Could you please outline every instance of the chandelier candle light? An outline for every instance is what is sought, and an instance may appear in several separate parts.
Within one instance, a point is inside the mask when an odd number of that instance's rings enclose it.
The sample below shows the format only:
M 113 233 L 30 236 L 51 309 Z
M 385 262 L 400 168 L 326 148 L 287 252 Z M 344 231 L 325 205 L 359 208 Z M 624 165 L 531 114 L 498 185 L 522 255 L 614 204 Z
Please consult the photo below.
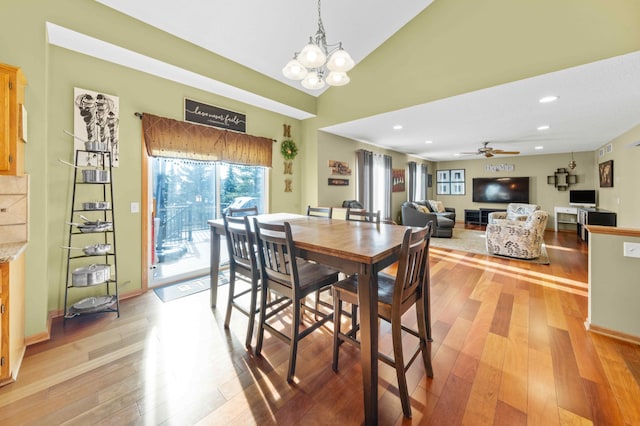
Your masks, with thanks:
M 293 59 L 289 61 L 283 69 L 284 76 L 293 80 L 300 80 L 303 87 L 312 90 L 322 89 L 327 84 L 331 86 L 342 86 L 348 84 L 350 79 L 346 72 L 352 69 L 355 64 L 349 53 L 342 48 L 342 43 L 332 44 L 327 44 L 326 36 L 321 17 L 320 0 L 318 0 L 318 29 L 315 35 L 309 38 L 309 42 L 300 52 L 296 52 Z

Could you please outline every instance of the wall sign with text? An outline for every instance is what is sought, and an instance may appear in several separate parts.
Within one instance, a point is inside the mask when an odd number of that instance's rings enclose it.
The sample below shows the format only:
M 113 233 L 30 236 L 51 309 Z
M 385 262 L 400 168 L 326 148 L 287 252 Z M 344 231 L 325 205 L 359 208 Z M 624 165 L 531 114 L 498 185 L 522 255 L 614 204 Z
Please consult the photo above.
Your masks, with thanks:
M 185 98 L 184 115 L 184 121 L 225 129 L 246 133 L 246 115 L 234 111 L 223 109 L 218 107 L 205 104 L 200 102 Z

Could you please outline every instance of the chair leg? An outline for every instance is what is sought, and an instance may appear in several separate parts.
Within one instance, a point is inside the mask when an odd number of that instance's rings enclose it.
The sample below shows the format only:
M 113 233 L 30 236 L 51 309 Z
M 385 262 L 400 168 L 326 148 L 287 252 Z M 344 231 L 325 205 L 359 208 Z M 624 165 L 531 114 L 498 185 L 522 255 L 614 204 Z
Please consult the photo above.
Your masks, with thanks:
M 357 319 L 357 315 L 358 305 L 354 304 L 351 304 L 351 330 L 350 334 L 353 339 L 357 339 L 357 325 L 358 327 Z
M 332 368 L 334 372 L 338 372 L 339 352 L 339 347 L 341 343 L 340 333 L 340 329 L 342 312 L 342 301 L 339 297 L 339 291 L 334 291 L 334 325 L 333 348 L 333 357 Z
M 235 292 L 235 282 L 236 278 L 235 273 L 232 269 L 229 275 L 228 300 L 224 326 L 228 330 L 231 316 L 231 312 L 234 300 Z
M 256 349 L 256 355 L 260 355 L 262 347 L 264 334 L 264 328 L 266 321 L 266 309 L 268 288 L 263 281 L 262 287 L 260 293 L 260 309 L 258 334 L 257 338 Z
M 428 377 L 433 378 L 433 369 L 431 359 L 431 344 L 429 338 L 430 325 L 428 321 L 422 301 L 417 301 L 416 310 L 420 348 L 422 354 L 423 364 Z
M 249 314 L 247 333 L 245 344 L 245 348 L 250 348 L 252 339 L 255 320 L 256 309 L 257 295 L 258 291 L 259 291 L 257 283 L 253 279 L 251 285 L 252 286 L 250 299 Z
M 289 366 L 287 376 L 287 382 L 292 383 L 295 372 L 298 341 L 300 321 L 301 310 L 299 301 L 298 303 L 292 303 L 292 308 L 293 310 L 291 330 L 290 343 Z
M 402 330 L 400 318 L 394 319 L 392 321 L 392 336 L 394 356 L 394 363 L 396 371 L 399 392 L 402 405 L 403 413 L 406 418 L 411 418 L 411 412 L 410 401 L 407 386 L 404 362 L 402 346 Z

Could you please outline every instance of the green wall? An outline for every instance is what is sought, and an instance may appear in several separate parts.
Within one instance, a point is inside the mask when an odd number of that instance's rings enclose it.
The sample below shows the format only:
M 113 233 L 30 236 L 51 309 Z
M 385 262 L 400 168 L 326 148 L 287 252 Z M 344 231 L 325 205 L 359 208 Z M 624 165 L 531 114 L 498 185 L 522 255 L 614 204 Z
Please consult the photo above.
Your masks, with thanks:
M 141 122 L 133 112 L 147 112 L 176 119 L 182 119 L 183 98 L 187 97 L 247 114 L 247 133 L 282 140 L 283 124 L 290 124 L 293 138 L 303 146 L 300 121 L 91 57 L 48 44 L 45 29 L 46 21 L 103 39 L 132 50 L 167 61 L 211 77 L 220 78 L 239 87 L 310 112 L 316 108 L 314 98 L 115 12 L 95 2 L 68 0 L 54 2 L 42 1 L 3 2 L 0 6 L 0 16 L 7 17 L 0 28 L 0 62 L 20 66 L 28 79 L 25 102 L 29 112 L 29 142 L 26 146 L 26 170 L 31 176 L 30 242 L 26 251 L 26 336 L 34 336 L 46 332 L 48 314 L 59 312 L 63 307 L 66 260 L 66 252 L 59 247 L 67 245 L 69 213 L 72 188 L 72 170 L 57 160 L 73 161 L 73 142 L 63 131 L 73 131 L 73 87 L 98 91 L 120 97 L 120 118 L 121 164 L 114 173 L 116 234 L 118 245 L 118 270 L 122 293 L 134 292 L 142 287 L 141 234 L 142 219 L 140 213 L 130 213 L 130 202 L 141 202 Z M 300 211 L 301 168 L 294 165 L 293 192 L 284 194 L 284 178 L 278 143 L 274 143 L 274 166 L 270 173 L 269 206 L 271 211 Z M 76 298 L 85 297 L 86 293 L 74 292 Z M 100 16 L 97 26 L 90 16 Z
M 319 98 L 317 128 L 399 109 L 453 96 L 640 50 L 640 1 L 616 0 L 604 2 L 599 0 L 567 1 L 544 0 L 530 1 L 495 0 L 474 1 L 462 0 L 436 1 L 350 71 L 351 83 L 336 90 L 329 90 Z M 317 193 L 326 183 L 310 177 L 305 183 L 305 192 Z M 318 156 L 324 149 L 314 133 L 306 134 L 305 143 L 315 147 Z
M 340 203 L 347 193 L 339 192 L 326 196 L 326 158 L 334 139 L 320 136 L 317 130 L 329 125 L 447 97 L 638 50 L 640 46 L 640 2 L 628 0 L 601 0 L 514 2 L 510 0 L 487 0 L 480 2 L 453 0 L 435 2 L 382 46 L 366 58 L 351 72 L 352 82 L 348 86 L 330 89 L 317 99 L 89 0 L 6 0 L 0 3 L 0 62 L 21 66 L 29 82 L 25 95 L 29 116 L 29 142 L 26 147 L 26 171 L 31 174 L 30 244 L 27 249 L 26 334 L 31 336 L 46 332 L 48 312 L 62 309 L 64 255 L 59 247 L 65 244 L 71 185 L 70 171 L 57 160 L 72 158 L 72 142 L 61 132 L 72 129 L 72 88 L 77 87 L 113 94 L 120 98 L 120 138 L 122 142 L 122 166 L 113 174 L 117 186 L 116 209 L 119 253 L 121 276 L 125 293 L 141 287 L 141 216 L 129 212 L 129 202 L 140 200 L 140 122 L 132 113 L 140 111 L 180 119 L 184 96 L 248 114 L 248 133 L 282 140 L 282 123 L 292 124 L 292 135 L 301 148 L 294 164 L 293 193 L 284 193 L 284 177 L 276 143 L 269 195 L 271 211 L 300 211 L 308 204 Z M 92 36 L 317 115 L 303 122 L 49 45 L 45 30 L 46 21 Z M 608 207 L 620 198 L 620 220 L 638 226 L 625 206 L 638 207 L 630 184 L 617 184 L 603 199 Z M 559 157 L 551 163 L 539 163 L 535 175 L 524 157 L 517 163 L 516 174 L 542 177 L 569 161 Z M 639 178 L 633 166 L 625 171 L 631 159 L 619 153 L 623 140 L 615 142 L 616 176 Z M 537 194 L 546 206 L 560 205 L 561 199 L 546 199 L 544 185 L 537 185 Z M 394 154 L 394 167 L 407 161 L 407 156 Z M 445 201 L 463 210 L 465 202 L 451 199 Z M 394 212 L 398 209 L 402 195 L 394 194 Z M 589 160 L 576 158 L 579 168 Z M 591 153 L 593 168 L 596 161 Z
M 599 188 L 599 204 L 601 208 L 617 212 L 618 227 L 640 228 L 640 199 L 638 187 L 640 180 L 640 124 L 596 150 L 594 154 L 597 164 L 613 159 L 614 171 L 614 186 L 609 188 Z M 594 179 L 597 185 L 598 177 L 596 167 Z M 603 151 L 603 156 L 600 156 L 600 151 Z
M 407 165 L 409 161 L 414 161 L 419 164 L 427 164 L 430 174 L 434 164 L 418 158 L 349 139 L 324 132 L 318 132 L 319 145 L 323 147 L 318 152 L 316 160 L 318 167 L 317 175 L 319 181 L 318 204 L 328 206 L 341 206 L 344 200 L 358 199 L 356 181 L 356 151 L 362 149 L 391 156 L 393 169 L 405 169 L 405 188 L 408 188 L 408 172 Z M 335 160 L 348 162 L 352 171 L 352 176 L 332 176 L 328 164 L 329 160 Z M 400 212 L 402 202 L 407 200 L 407 192 L 392 192 L 392 203 L 391 207 L 392 219 L 396 220 Z M 328 186 L 328 179 L 332 177 L 345 178 L 349 180 L 349 186 Z

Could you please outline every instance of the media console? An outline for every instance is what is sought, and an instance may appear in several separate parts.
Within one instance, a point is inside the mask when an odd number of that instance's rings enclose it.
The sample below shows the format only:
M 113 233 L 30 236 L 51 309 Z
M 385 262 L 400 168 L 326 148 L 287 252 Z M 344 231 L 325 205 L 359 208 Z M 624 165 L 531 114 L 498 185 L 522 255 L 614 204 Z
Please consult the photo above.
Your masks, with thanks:
M 465 224 L 487 225 L 488 221 L 488 217 L 489 213 L 494 212 L 505 212 L 507 209 L 497 209 L 485 208 L 481 208 L 476 210 L 470 209 L 464 209 L 464 218 Z
M 576 225 L 578 221 L 577 222 L 578 208 L 576 207 L 560 207 L 556 206 L 554 209 L 554 214 L 555 232 L 558 232 L 560 224 L 567 224 Z
M 594 208 L 578 208 L 577 213 L 577 234 L 584 242 L 588 241 L 588 235 L 589 233 L 585 227 L 585 225 L 617 226 L 617 216 L 615 212 Z

